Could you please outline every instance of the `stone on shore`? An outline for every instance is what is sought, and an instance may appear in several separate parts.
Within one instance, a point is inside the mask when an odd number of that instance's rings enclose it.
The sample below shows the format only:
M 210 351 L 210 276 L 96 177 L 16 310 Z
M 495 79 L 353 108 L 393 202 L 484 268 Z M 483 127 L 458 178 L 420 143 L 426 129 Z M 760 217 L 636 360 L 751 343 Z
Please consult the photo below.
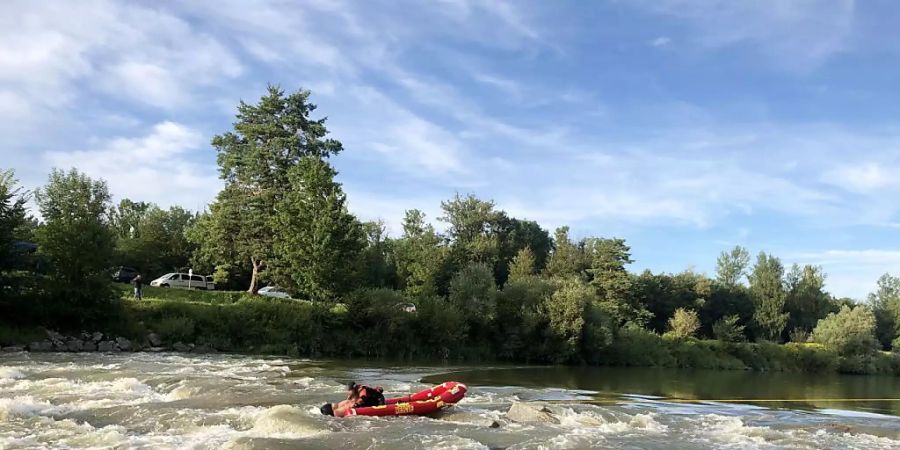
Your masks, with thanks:
M 66 348 L 68 351 L 75 352 L 79 352 L 83 350 L 83 343 L 81 340 L 77 339 L 70 339 L 66 344 Z
M 115 348 L 115 343 L 111 341 L 101 341 L 98 345 L 98 351 L 103 352 L 112 352 L 116 347 Z
M 132 349 L 132 345 L 131 341 L 127 339 L 122 337 L 118 337 L 115 341 L 117 348 L 123 351 L 128 351 Z
M 190 351 L 191 347 L 179 341 L 174 344 L 173 344 L 172 348 L 176 351 L 185 353 Z
M 158 347 L 162 346 L 162 341 L 160 337 L 155 333 L 150 333 L 147 337 L 147 341 L 148 341 L 151 347 Z

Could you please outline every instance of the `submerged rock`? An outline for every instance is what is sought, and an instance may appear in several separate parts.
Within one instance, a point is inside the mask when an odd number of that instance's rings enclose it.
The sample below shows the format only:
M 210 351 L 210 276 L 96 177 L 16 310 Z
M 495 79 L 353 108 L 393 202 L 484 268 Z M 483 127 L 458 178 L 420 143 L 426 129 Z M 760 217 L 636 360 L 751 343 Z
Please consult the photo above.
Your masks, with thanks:
M 23 347 L 15 346 L 9 346 L 7 347 L 3 347 L 2 350 L 4 352 L 20 352 L 24 350 L 24 348 Z
M 192 349 L 189 346 L 179 341 L 172 345 L 172 347 L 175 351 L 180 352 L 188 352 Z
M 545 406 L 541 404 L 537 404 L 514 402 L 507 413 L 507 418 L 513 421 L 523 423 L 543 423 L 556 424 L 560 423 L 558 418 Z
M 490 428 L 498 428 L 501 426 L 499 422 L 489 417 L 482 416 L 474 413 L 460 411 L 449 408 L 451 409 L 443 410 L 435 416 L 436 419 L 450 422 L 463 423 Z
M 95 342 L 91 341 L 85 341 L 82 347 L 82 351 L 89 352 L 97 351 L 97 345 Z
M 28 350 L 32 352 L 48 352 L 53 350 L 53 343 L 49 341 L 45 340 L 46 341 L 39 341 L 33 342 L 28 345 Z

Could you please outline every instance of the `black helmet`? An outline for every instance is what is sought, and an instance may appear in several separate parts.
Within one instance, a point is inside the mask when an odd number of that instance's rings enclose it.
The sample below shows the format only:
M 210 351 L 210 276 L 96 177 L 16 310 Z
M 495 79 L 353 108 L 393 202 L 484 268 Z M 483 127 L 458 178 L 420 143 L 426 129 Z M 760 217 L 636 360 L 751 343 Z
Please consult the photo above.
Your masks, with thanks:
M 325 403 L 320 409 L 320 411 L 323 415 L 334 416 L 334 414 L 333 407 L 331 403 Z

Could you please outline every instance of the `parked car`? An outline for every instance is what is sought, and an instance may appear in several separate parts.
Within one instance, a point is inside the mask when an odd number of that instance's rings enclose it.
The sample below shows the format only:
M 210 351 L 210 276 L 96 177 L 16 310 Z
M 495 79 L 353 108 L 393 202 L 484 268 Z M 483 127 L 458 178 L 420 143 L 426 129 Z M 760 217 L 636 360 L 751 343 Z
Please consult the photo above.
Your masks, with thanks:
M 127 283 L 131 282 L 138 274 L 138 272 L 135 268 L 124 266 L 120 266 L 115 269 L 112 275 L 112 279 L 116 282 Z
M 215 290 L 215 284 L 211 276 L 194 275 L 190 275 L 186 273 L 168 273 L 150 282 L 150 286 L 159 287 L 167 287 L 191 289 L 210 290 Z
M 292 297 L 287 293 L 274 286 L 267 286 L 262 288 L 257 291 L 258 294 L 263 296 L 279 298 L 286 298 L 288 299 Z

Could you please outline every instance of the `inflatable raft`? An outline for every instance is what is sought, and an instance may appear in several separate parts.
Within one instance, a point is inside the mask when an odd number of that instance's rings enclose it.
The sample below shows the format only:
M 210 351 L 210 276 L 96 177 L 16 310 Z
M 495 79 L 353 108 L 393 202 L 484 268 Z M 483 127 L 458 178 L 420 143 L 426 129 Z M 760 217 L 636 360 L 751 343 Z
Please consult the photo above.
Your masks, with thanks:
M 408 396 L 386 399 L 386 404 L 381 406 L 353 408 L 348 411 L 347 416 L 359 415 L 364 416 L 388 416 L 411 415 L 427 415 L 443 409 L 456 403 L 464 397 L 467 391 L 466 384 L 449 381 L 434 387 Z

